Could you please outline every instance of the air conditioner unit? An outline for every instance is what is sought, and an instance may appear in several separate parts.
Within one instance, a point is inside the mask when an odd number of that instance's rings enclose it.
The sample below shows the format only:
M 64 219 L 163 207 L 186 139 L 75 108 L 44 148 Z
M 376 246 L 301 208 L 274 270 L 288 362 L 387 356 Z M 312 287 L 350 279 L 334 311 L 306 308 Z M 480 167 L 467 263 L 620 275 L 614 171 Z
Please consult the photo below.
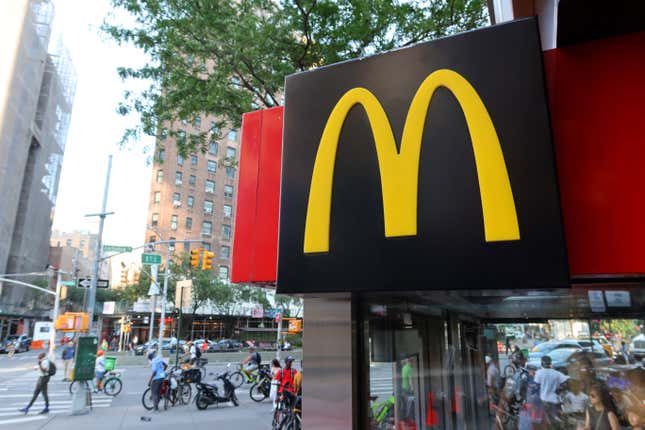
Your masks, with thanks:
M 173 207 L 177 208 L 181 206 L 181 202 L 179 201 L 173 201 Z

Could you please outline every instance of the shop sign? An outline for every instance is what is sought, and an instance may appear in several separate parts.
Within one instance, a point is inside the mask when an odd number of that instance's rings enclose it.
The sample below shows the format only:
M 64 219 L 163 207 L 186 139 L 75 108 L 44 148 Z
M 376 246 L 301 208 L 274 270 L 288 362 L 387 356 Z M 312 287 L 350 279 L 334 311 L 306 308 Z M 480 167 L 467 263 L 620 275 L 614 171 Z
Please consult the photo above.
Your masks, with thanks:
M 264 316 L 264 311 L 262 307 L 257 307 L 252 309 L 251 314 L 252 318 L 263 318 Z
M 541 51 L 535 19 L 517 21 L 291 76 L 286 79 L 278 277 L 278 291 L 288 293 L 465 288 L 527 288 L 568 286 L 568 272 L 542 68 Z

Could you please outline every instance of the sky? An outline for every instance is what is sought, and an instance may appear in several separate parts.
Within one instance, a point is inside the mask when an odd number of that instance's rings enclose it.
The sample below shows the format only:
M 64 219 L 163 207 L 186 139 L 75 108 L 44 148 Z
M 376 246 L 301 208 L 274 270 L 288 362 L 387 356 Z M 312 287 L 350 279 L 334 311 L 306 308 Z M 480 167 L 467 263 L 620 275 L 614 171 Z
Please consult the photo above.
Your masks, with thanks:
M 104 19 L 112 10 L 108 0 L 54 0 L 55 10 L 53 42 L 60 36 L 70 53 L 77 75 L 77 87 L 60 180 L 53 228 L 64 231 L 87 230 L 94 233 L 98 232 L 98 218 L 85 218 L 86 214 L 100 212 L 106 176 L 108 155 L 113 154 L 107 209 L 116 213 L 106 218 L 104 233 L 104 244 L 139 246 L 144 240 L 151 176 L 151 168 L 143 147 L 153 145 L 154 141 L 149 138 L 132 147 L 121 149 L 118 144 L 125 129 L 136 123 L 136 118 L 124 118 L 116 113 L 116 109 L 125 89 L 137 88 L 133 82 L 122 82 L 115 69 L 120 66 L 136 66 L 145 63 L 145 54 L 133 47 L 121 47 L 100 33 L 99 27 Z M 127 21 L 128 16 L 118 16 Z

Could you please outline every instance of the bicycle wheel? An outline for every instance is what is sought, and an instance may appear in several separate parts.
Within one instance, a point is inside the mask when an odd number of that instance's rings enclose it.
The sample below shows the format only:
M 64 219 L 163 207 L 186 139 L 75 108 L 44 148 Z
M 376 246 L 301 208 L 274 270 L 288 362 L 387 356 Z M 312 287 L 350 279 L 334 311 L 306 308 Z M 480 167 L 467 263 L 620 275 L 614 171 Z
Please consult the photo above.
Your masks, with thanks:
M 239 371 L 236 371 L 230 375 L 229 379 L 232 384 L 235 388 L 238 388 L 244 383 L 245 379 L 244 375 Z
M 268 396 L 265 389 L 264 384 L 261 382 L 255 382 L 250 389 L 250 398 L 256 402 L 261 402 L 267 398 Z
M 185 404 L 183 405 L 189 404 L 192 396 L 192 389 L 190 384 L 186 383 L 180 383 L 178 389 L 179 393 L 179 397 L 181 404 Z
M 516 371 L 516 369 L 514 365 L 510 364 L 506 366 L 505 366 L 503 374 L 504 377 L 510 377 L 514 375 Z
M 150 388 L 147 388 L 144 392 L 142 396 L 142 403 L 143 407 L 147 410 L 152 410 L 153 406 L 152 393 Z
M 70 394 L 73 394 L 83 387 L 87 387 L 88 391 L 89 389 L 89 385 L 87 381 L 72 381 L 69 386 L 69 390 Z
M 117 396 L 121 392 L 122 388 L 122 382 L 119 378 L 115 377 L 110 377 L 104 382 L 103 386 L 103 390 L 106 395 L 111 396 Z
M 275 409 L 273 413 L 272 424 L 272 430 L 278 430 L 280 425 L 281 424 L 283 420 L 283 416 L 282 405 L 278 404 L 277 408 Z

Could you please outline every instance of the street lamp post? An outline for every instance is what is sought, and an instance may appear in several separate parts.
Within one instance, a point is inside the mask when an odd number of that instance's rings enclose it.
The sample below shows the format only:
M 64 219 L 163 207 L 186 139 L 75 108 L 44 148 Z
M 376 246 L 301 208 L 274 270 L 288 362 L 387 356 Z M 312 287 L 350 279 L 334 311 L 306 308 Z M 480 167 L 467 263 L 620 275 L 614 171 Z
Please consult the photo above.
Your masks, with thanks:
M 164 276 L 164 280 L 162 300 L 161 307 L 161 316 L 159 330 L 159 335 L 160 343 L 163 336 L 165 329 L 165 321 L 166 307 L 167 293 L 170 261 L 171 247 L 169 243 L 166 248 L 167 248 L 165 265 Z

